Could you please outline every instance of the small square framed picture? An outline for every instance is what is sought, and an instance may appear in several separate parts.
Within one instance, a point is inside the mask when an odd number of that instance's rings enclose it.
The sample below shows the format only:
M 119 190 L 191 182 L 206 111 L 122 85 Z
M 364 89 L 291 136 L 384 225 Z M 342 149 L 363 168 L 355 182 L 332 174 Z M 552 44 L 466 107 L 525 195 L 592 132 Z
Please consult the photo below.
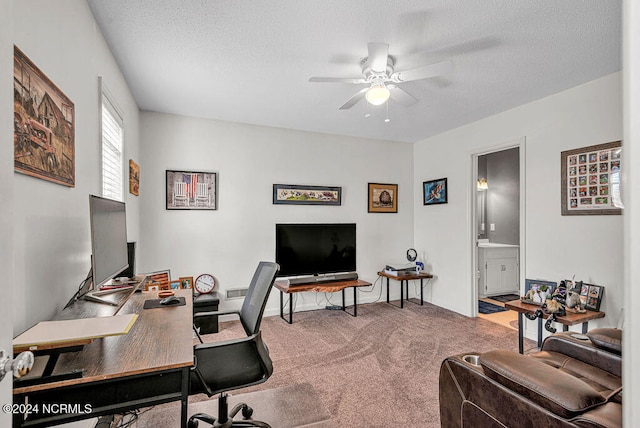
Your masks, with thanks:
M 170 281 L 169 285 L 171 290 L 180 289 L 181 287 L 181 281 L 179 280 L 172 280 L 174 281 Z
M 587 286 L 587 291 L 585 308 L 591 310 L 599 312 L 604 292 L 604 287 L 596 285 L 588 284 L 583 284 L 583 289 Z M 582 295 L 582 289 L 581 292 Z
M 397 213 L 398 211 L 397 199 L 398 191 L 398 184 L 390 184 L 368 183 L 368 213 Z
M 191 276 L 189 277 L 180 277 L 179 280 L 181 284 L 181 288 L 186 289 L 192 289 L 193 287 L 193 277 Z
M 448 195 L 447 178 L 442 178 L 440 179 L 432 180 L 423 182 L 423 205 L 428 205 L 443 204 L 448 203 Z

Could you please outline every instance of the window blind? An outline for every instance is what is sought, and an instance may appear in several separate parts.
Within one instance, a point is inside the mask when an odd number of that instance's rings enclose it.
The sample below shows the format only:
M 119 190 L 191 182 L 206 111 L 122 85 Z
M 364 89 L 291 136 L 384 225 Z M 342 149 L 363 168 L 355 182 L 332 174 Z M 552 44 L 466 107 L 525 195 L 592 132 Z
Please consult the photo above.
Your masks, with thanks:
M 123 121 L 121 116 L 103 91 L 102 102 L 102 120 L 101 124 L 102 132 L 102 196 L 112 199 L 122 201 L 123 199 Z

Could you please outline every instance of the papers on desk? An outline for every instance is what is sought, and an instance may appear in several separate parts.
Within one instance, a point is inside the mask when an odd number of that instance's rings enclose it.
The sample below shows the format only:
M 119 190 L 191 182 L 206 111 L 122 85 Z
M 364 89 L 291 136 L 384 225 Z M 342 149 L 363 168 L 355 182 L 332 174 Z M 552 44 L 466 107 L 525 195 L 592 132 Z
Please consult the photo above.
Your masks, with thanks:
M 138 314 L 126 314 L 113 316 L 68 320 L 40 322 L 15 338 L 13 342 L 14 352 L 20 352 L 24 350 L 51 349 L 87 344 L 95 339 L 110 336 L 127 334 L 137 319 Z

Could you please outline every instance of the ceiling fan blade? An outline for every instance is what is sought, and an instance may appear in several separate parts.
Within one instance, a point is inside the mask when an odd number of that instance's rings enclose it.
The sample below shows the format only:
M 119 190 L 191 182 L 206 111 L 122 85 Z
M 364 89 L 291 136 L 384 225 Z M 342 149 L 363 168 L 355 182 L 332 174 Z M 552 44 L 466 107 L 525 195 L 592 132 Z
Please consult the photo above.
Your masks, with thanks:
M 418 102 L 418 99 L 417 99 L 402 89 L 394 85 L 387 85 L 387 87 L 390 91 L 390 98 L 396 102 L 406 107 L 414 104 Z
M 377 43 L 370 42 L 368 45 L 368 62 L 370 66 L 372 71 L 377 72 L 385 72 L 387 67 L 389 45 L 385 43 Z
M 362 78 L 349 78 L 329 77 L 311 77 L 308 82 L 331 83 L 350 83 L 357 84 L 366 83 L 366 80 Z
M 452 70 L 453 66 L 452 61 L 445 61 L 438 63 L 429 65 L 405 71 L 393 73 L 390 77 L 391 80 L 397 83 L 429 78 L 446 74 Z
M 345 103 L 338 109 L 343 110 L 349 109 L 352 107 L 365 97 L 365 95 L 369 88 L 363 88 L 355 94 Z

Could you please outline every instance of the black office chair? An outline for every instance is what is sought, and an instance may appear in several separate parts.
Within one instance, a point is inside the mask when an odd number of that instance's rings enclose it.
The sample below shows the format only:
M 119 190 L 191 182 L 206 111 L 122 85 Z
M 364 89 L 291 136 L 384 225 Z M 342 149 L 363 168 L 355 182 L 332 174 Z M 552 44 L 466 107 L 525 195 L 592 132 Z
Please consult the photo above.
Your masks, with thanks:
M 229 413 L 226 392 L 232 390 L 265 382 L 271 375 L 273 370 L 267 347 L 261 337 L 260 324 L 269 294 L 279 269 L 279 264 L 270 262 L 260 262 L 255 272 L 240 311 L 224 311 L 197 313 L 194 318 L 215 315 L 238 314 L 247 337 L 214 343 L 203 344 L 198 334 L 201 343 L 194 346 L 194 366 L 191 371 L 189 394 L 205 393 L 210 397 L 219 393 L 217 419 L 207 414 L 199 413 L 192 415 L 188 421 L 188 428 L 196 428 L 199 420 L 210 424 L 217 428 L 238 427 L 271 427 L 267 424 L 259 421 L 246 420 L 252 416 L 253 410 L 245 403 L 238 404 Z M 241 410 L 245 420 L 234 422 L 233 417 Z

